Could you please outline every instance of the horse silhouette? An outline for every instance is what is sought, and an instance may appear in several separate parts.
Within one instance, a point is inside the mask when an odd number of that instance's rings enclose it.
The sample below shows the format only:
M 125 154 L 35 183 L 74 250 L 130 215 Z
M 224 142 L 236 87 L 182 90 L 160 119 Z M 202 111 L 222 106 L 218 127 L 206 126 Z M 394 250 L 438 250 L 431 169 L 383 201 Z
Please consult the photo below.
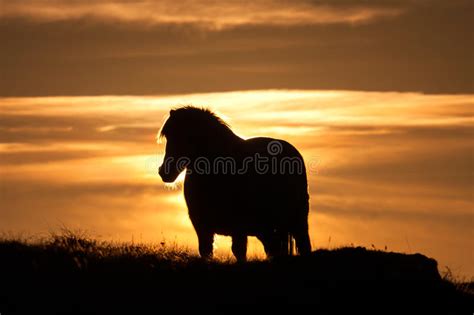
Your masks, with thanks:
M 288 236 L 294 237 L 298 254 L 306 254 L 311 252 L 308 224 L 309 198 L 304 160 L 295 147 L 283 140 L 261 137 L 243 139 L 235 134 L 225 122 L 208 109 L 186 106 L 171 111 L 159 134 L 160 138 L 166 138 L 165 158 L 159 169 L 159 174 L 164 182 L 170 183 L 175 181 L 179 174 L 186 169 L 184 184 L 184 194 L 190 217 L 198 237 L 200 255 L 204 258 L 212 258 L 214 234 L 232 236 L 232 252 L 238 261 L 246 261 L 247 236 L 255 236 L 262 242 L 267 256 L 272 257 L 288 254 Z

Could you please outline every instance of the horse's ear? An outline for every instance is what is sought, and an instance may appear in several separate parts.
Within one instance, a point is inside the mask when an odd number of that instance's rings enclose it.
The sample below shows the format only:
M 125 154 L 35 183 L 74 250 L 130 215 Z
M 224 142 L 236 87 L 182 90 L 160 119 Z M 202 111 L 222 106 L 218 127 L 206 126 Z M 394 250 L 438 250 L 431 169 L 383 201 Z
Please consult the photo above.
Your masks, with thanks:
M 170 111 L 170 116 L 172 116 L 175 112 L 175 110 L 173 109 L 171 110 Z

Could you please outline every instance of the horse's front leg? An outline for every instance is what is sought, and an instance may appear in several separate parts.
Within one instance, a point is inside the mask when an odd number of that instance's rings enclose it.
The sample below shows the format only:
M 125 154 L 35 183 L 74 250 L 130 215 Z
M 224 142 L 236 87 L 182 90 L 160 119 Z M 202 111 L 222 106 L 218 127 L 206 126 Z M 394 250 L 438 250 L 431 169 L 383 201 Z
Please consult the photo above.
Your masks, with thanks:
M 238 262 L 244 262 L 246 261 L 247 247 L 247 236 L 245 235 L 233 235 L 232 238 L 232 251 Z
M 213 254 L 213 249 L 214 233 L 204 229 L 199 229 L 197 230 L 196 230 L 198 238 L 199 246 L 199 252 L 201 257 L 205 259 L 209 259 L 212 258 Z

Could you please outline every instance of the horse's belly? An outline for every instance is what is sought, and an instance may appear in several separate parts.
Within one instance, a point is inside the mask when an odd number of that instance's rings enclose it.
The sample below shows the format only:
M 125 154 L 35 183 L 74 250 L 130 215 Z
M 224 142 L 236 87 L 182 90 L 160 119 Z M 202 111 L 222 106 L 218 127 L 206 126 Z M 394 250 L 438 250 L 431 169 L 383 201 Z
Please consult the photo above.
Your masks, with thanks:
M 213 231 L 218 234 L 231 236 L 235 234 L 256 235 L 262 232 L 262 230 L 268 230 L 275 226 L 276 221 L 272 214 L 279 212 L 275 209 L 266 208 L 263 204 L 258 206 L 254 203 L 248 203 L 246 199 L 236 200 L 229 196 L 229 198 L 223 202 L 216 203 L 210 202 L 195 212 L 191 207 L 189 210 L 192 221 L 193 217 Z
M 248 235 L 256 235 L 263 230 L 271 229 L 288 221 L 289 214 L 295 210 L 296 205 L 291 193 L 293 187 L 289 187 L 283 182 L 260 181 L 248 182 L 225 182 L 213 181 L 211 186 L 201 182 L 186 189 L 185 181 L 185 195 L 191 220 L 207 227 L 218 234 L 229 235 L 241 233 Z

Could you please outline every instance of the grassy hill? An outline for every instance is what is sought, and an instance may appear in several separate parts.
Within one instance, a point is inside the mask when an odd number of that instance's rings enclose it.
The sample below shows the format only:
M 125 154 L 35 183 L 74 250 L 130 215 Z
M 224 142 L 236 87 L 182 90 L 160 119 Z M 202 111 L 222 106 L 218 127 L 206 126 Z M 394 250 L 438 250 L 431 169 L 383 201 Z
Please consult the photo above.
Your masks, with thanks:
M 193 311 L 226 313 L 233 312 L 243 313 L 259 310 L 267 312 L 287 310 L 326 314 L 371 311 L 400 314 L 416 310 L 442 312 L 448 314 L 466 313 L 471 315 L 474 308 L 472 285 L 460 285 L 441 277 L 438 271 L 436 261 L 419 254 L 410 255 L 357 248 L 344 248 L 333 250 L 317 250 L 307 257 L 289 257 L 267 261 L 253 261 L 242 264 L 218 261 L 205 261 L 185 250 L 158 245 L 140 245 L 102 242 L 67 232 L 42 241 L 31 242 L 9 239 L 0 240 L 0 314 L 80 313 L 95 314 L 125 313 L 132 314 Z

